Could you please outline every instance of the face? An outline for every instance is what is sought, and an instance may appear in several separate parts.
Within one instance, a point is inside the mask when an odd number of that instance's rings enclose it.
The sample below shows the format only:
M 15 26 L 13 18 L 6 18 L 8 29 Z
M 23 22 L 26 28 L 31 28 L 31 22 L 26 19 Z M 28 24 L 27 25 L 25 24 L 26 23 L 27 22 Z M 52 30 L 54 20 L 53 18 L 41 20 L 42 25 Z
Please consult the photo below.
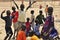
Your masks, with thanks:
M 24 4 L 22 4 L 20 5 L 21 11 L 24 11 Z
M 34 14 L 34 11 L 32 9 L 31 14 Z
M 48 5 L 45 6 L 48 7 Z
M 53 9 L 54 8 L 50 7 L 48 9 L 48 15 L 52 15 L 53 11 Z
M 14 12 L 16 8 L 14 7 L 12 7 L 12 9 Z
M 39 15 L 42 15 L 42 11 L 38 12 L 41 14 Z
M 7 13 L 7 16 L 10 16 L 11 13 L 8 9 L 6 13 Z

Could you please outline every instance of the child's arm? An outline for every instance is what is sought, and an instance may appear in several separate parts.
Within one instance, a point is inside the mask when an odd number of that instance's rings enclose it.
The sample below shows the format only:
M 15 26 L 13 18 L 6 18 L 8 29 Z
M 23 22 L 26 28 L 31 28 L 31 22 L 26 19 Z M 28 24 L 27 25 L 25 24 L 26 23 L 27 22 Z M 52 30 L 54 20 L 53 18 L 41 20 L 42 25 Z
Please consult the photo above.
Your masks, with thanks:
M 47 20 L 46 19 L 43 14 L 43 21 Z
M 13 2 L 16 6 L 19 11 L 19 8 L 15 1 L 13 0 L 12 0 Z
M 5 9 L 1 14 L 1 18 L 5 20 L 5 17 L 3 17 L 3 13 L 5 13 Z
M 26 11 L 35 3 L 37 2 L 35 1 L 29 5 L 26 9 Z

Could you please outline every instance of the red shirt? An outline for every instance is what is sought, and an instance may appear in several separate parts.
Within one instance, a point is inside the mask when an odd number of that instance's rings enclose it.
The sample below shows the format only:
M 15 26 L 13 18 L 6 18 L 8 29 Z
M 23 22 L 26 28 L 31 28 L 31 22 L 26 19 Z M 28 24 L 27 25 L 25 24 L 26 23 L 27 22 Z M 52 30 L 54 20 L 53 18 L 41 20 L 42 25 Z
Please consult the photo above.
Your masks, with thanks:
M 12 16 L 14 16 L 13 20 L 13 24 L 14 23 L 18 21 L 18 11 L 14 12 L 12 12 Z
M 30 22 L 26 22 L 26 28 L 28 32 L 30 29 Z

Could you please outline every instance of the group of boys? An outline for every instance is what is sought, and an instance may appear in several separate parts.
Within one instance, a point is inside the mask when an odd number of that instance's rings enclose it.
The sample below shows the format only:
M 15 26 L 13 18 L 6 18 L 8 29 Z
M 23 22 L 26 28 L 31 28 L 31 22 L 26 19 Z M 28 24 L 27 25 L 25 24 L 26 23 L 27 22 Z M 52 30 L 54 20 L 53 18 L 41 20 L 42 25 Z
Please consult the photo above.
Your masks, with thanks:
M 42 13 L 44 12 L 41 10 L 40 9 L 39 14 L 36 18 L 36 20 L 34 14 L 34 10 L 31 10 L 31 21 L 30 23 L 30 18 L 27 18 L 27 22 L 25 22 L 25 16 L 26 16 L 24 11 L 24 7 L 25 8 L 23 3 L 21 4 L 20 9 L 20 11 L 19 8 L 15 2 L 16 1 L 13 1 L 19 11 L 15 11 L 17 10 L 16 9 L 13 5 L 12 10 L 13 10 L 12 15 L 10 11 L 11 10 L 7 10 L 7 12 L 5 9 L 1 14 L 1 18 L 5 21 L 5 23 L 6 37 L 3 39 L 6 40 L 9 36 L 9 39 L 7 40 L 10 40 L 13 34 L 11 27 L 12 23 L 13 20 L 14 30 L 14 34 L 13 38 L 15 38 L 15 33 L 17 32 L 16 40 L 26 40 L 26 37 L 30 36 L 31 40 L 38 40 L 41 36 L 43 39 L 44 40 L 52 40 L 50 39 L 54 40 L 54 36 L 58 36 L 56 37 L 59 38 L 58 35 L 58 33 L 54 26 L 54 18 L 52 14 L 53 14 L 53 7 L 49 7 L 45 10 L 48 12 L 46 12 L 48 16 L 46 16 L 46 19 Z M 39 31 L 41 30 L 39 30 L 41 23 L 42 25 L 44 20 L 44 23 L 41 33 Z M 3 13 L 5 13 L 5 11 L 6 11 L 7 16 L 3 17 Z M 19 25 L 22 23 L 26 24 L 25 25 L 21 24 L 23 25 Z M 17 24 L 19 23 L 20 21 L 20 24 Z M 20 26 L 20 30 L 19 28 Z M 48 9 L 48 10 L 47 11 L 47 9 Z M 43 21 L 42 22 L 42 20 L 43 20 Z

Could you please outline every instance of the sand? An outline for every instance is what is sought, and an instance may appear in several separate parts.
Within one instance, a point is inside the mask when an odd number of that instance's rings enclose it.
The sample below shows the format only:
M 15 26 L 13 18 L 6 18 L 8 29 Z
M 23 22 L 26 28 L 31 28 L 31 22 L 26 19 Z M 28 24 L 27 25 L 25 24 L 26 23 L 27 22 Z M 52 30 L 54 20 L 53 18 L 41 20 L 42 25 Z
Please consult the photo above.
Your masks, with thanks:
M 54 13 L 53 11 L 54 15 L 53 13 L 55 22 L 55 27 L 60 35 L 60 6 L 59 1 L 54 1 L 56 2 L 38 2 L 31 6 L 34 8 L 30 8 L 26 13 L 26 18 L 29 17 L 30 19 L 31 16 L 30 11 L 33 9 L 35 12 L 34 16 L 35 14 L 35 18 L 39 13 L 39 5 L 42 4 L 43 6 L 43 12 L 44 10 L 46 5 L 48 4 L 50 6 L 54 7 Z M 0 2 L 0 15 L 1 13 L 4 9 L 9 10 L 7 9 L 11 10 L 11 7 L 14 6 L 16 6 L 11 2 Z M 5 23 L 0 17 L 0 40 L 3 40 L 6 34 L 5 31 L 4 23 Z M 28 2 L 24 2 L 26 8 L 28 6 Z M 18 5 L 22 3 L 18 1 L 17 1 L 16 2 Z M 12 25 L 12 29 L 13 31 L 13 27 Z M 45 15 L 44 11 L 43 14 Z M 5 17 L 5 14 L 4 15 Z

